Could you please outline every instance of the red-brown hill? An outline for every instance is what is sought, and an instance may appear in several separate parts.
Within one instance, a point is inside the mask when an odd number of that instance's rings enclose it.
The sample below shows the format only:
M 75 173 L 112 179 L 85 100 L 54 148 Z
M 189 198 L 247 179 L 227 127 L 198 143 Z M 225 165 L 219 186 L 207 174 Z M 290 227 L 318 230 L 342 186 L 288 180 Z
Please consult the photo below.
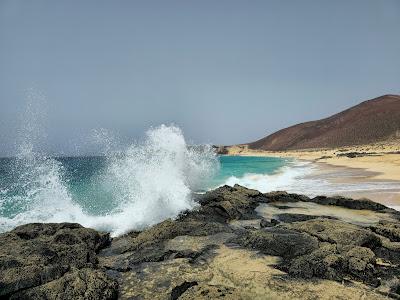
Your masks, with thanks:
M 383 141 L 394 138 L 400 138 L 400 95 L 385 95 L 374 99 L 366 101 L 330 117 L 323 119 L 299 124 L 283 129 L 257 141 L 248 144 L 249 148 L 276 151 L 317 148 L 332 148 L 355 145 L 368 144 Z

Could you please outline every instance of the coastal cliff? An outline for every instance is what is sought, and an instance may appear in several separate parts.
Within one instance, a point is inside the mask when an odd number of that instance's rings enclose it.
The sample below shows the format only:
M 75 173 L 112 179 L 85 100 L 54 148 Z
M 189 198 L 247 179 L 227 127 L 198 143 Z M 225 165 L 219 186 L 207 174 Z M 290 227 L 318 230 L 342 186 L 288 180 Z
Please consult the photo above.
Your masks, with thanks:
M 0 235 L 0 299 L 232 299 L 356 299 L 360 298 L 375 299 L 400 298 L 400 213 L 377 203 L 367 200 L 356 200 L 340 197 L 310 197 L 282 192 L 260 193 L 237 185 L 233 187 L 225 186 L 197 196 L 198 208 L 181 213 L 175 220 L 169 219 L 141 231 L 135 231 L 113 239 L 108 234 L 70 223 L 52 224 L 27 224 Z M 335 215 L 325 213 L 336 211 L 341 212 Z

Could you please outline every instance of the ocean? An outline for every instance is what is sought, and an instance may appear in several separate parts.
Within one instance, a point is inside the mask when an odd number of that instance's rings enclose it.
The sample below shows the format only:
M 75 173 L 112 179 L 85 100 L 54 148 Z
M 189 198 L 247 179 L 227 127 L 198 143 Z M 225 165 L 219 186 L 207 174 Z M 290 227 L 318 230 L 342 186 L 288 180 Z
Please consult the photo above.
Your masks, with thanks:
M 286 164 L 286 160 L 266 157 L 240 157 L 216 156 L 211 146 L 188 146 L 179 127 L 162 125 L 148 131 L 144 140 L 135 143 L 119 151 L 111 151 L 102 156 L 52 157 L 35 150 L 35 145 L 29 141 L 21 144 L 13 158 L 0 158 L 0 231 L 9 230 L 19 225 L 32 222 L 77 222 L 85 226 L 112 232 L 113 235 L 119 235 L 133 229 L 139 229 L 177 215 L 182 211 L 197 206 L 192 197 L 196 193 L 201 193 L 254 173 L 275 174 Z
M 341 177 L 343 173 L 316 174 L 316 165 L 311 163 L 272 157 L 216 156 L 211 146 L 188 146 L 179 127 L 162 125 L 147 131 L 145 140 L 136 142 L 120 151 L 111 151 L 103 156 L 52 157 L 37 151 L 31 143 L 22 143 L 14 158 L 0 158 L 0 231 L 7 231 L 19 225 L 34 222 L 76 222 L 88 227 L 111 232 L 114 237 L 135 229 L 140 229 L 177 215 L 184 210 L 193 208 L 197 205 L 193 200 L 194 193 L 202 193 L 220 186 L 238 184 L 265 192 L 280 190 L 305 194 L 310 196 L 336 194 L 344 194 L 349 191 L 399 188 L 397 183 L 381 183 L 366 182 L 362 184 L 347 180 L 347 183 L 336 183 L 328 177 Z
M 119 156 L 118 158 L 101 156 L 89 157 L 43 157 L 27 159 L 15 158 L 0 158 L 0 231 L 8 230 L 18 225 L 30 222 L 77 222 L 90 226 L 119 233 L 154 223 L 168 217 L 172 217 L 184 209 L 192 208 L 195 204 L 190 199 L 193 193 L 201 193 L 244 177 L 248 174 L 275 174 L 286 164 L 286 160 L 277 158 L 261 157 L 214 156 L 208 152 L 204 161 L 197 162 L 189 161 L 189 165 L 178 167 L 156 158 L 154 162 L 144 161 L 138 164 L 132 157 Z M 111 221 L 113 217 L 131 219 L 126 224 Z M 165 170 L 154 170 L 154 165 Z M 212 168 L 207 171 L 201 169 L 205 167 Z

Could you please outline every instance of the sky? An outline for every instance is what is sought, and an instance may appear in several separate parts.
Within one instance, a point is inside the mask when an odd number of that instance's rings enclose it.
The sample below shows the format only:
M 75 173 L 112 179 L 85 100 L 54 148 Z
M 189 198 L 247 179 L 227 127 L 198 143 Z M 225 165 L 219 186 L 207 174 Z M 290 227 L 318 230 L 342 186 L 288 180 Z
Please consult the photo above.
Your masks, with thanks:
M 189 143 L 235 144 L 253 141 L 282 128 L 301 122 L 323 118 L 368 99 L 385 94 L 400 94 L 400 0 L 314 0 L 238 1 L 234 0 L 168 1 L 40 1 L 0 0 L 0 155 L 12 154 L 26 118 L 27 103 L 33 103 L 44 125 L 42 142 L 49 152 L 67 154 L 84 153 L 90 132 L 103 128 L 116 135 L 125 143 L 141 138 L 148 127 L 173 123 L 181 127 Z

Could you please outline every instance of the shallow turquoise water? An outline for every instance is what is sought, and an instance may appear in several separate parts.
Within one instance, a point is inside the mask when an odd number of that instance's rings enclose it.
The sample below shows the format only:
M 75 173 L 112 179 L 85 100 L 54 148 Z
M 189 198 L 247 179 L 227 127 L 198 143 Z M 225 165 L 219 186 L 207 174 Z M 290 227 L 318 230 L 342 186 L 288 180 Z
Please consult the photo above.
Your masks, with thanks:
M 116 190 L 124 187 L 115 186 L 106 171 L 110 164 L 106 157 L 98 157 L 66 157 L 53 159 L 50 167 L 47 161 L 41 162 L 34 165 L 26 165 L 14 159 L 6 158 L 0 158 L 0 217 L 7 218 L 12 218 L 22 212 L 33 208 L 29 206 L 35 197 L 34 201 L 38 201 L 37 197 L 53 197 L 57 198 L 59 194 L 67 193 L 74 203 L 78 204 L 87 213 L 93 215 L 105 215 L 119 205 L 121 192 Z M 224 184 L 232 177 L 240 178 L 248 174 L 274 174 L 288 162 L 279 158 L 263 157 L 219 156 L 219 170 L 199 186 L 192 192 L 201 192 Z M 39 201 L 49 201 L 49 199 L 39 199 Z M 52 202 L 48 205 L 56 205 L 56 202 Z M 129 177 L 126 183 L 130 183 Z
M 288 161 L 284 159 L 273 157 L 265 157 L 243 156 L 220 156 L 219 159 L 221 167 L 219 171 L 213 179 L 212 177 L 209 187 L 213 187 L 218 186 L 225 183 L 229 178 L 233 177 L 240 178 L 248 174 L 254 174 L 271 175 L 277 173 L 283 166 L 287 165 Z

